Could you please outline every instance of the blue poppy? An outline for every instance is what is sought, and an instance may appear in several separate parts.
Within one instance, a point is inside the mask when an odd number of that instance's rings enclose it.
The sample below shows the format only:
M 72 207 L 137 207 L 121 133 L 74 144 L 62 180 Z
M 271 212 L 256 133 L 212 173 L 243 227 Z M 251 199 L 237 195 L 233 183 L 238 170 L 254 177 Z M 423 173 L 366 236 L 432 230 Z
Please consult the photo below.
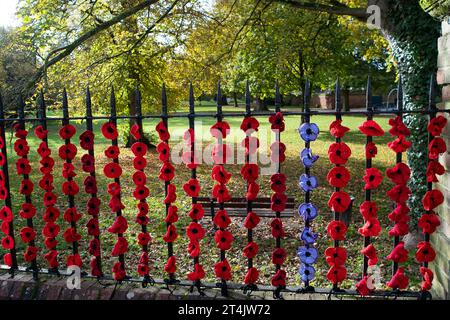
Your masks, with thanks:
M 317 207 L 314 204 L 310 203 L 304 203 L 299 206 L 298 211 L 299 215 L 306 221 L 309 221 L 314 219 L 317 217 L 318 211 Z
M 303 149 L 300 155 L 302 161 L 304 166 L 305 167 L 309 168 L 310 167 L 317 161 L 319 157 L 318 155 L 314 155 L 313 156 L 312 151 L 310 148 L 306 148 L 304 149 Z
M 310 245 L 314 243 L 318 237 L 318 234 L 312 231 L 310 227 L 305 227 L 300 237 L 300 239 L 304 241 L 306 243 L 304 244 Z
M 301 248 L 300 246 L 297 252 L 297 253 L 301 261 L 302 262 L 306 264 L 314 264 L 318 257 L 318 253 L 316 248 L 312 247 L 310 247 L 302 246 Z
M 310 280 L 314 279 L 315 274 L 315 270 L 313 266 L 305 265 L 306 264 L 301 264 L 299 271 L 300 277 L 303 282 L 312 281 Z
M 304 192 L 311 191 L 313 191 L 318 185 L 318 181 L 316 177 L 307 174 L 303 174 L 300 176 L 299 183 L 300 186 Z
M 319 129 L 317 125 L 313 123 L 303 123 L 299 128 L 298 130 L 302 139 L 306 142 L 310 142 L 316 140 L 319 133 Z

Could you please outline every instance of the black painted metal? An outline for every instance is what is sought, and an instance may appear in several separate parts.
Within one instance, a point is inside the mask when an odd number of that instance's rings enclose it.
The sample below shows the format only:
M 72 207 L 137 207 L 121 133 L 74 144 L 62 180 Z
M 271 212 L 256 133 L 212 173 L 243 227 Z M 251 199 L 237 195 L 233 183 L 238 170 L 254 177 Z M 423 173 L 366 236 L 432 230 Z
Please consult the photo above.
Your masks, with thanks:
M 367 81 L 366 94 L 366 109 L 369 113 L 366 120 L 372 120 L 373 118 L 371 111 L 373 110 L 372 103 L 372 96 L 371 77 L 369 76 Z M 363 277 L 367 275 L 368 265 L 368 257 L 364 255 L 363 260 Z M 365 201 L 371 201 L 371 189 L 365 190 Z M 372 158 L 366 158 L 366 163 L 365 167 L 367 169 L 372 167 Z M 370 237 L 364 237 L 364 248 L 370 245 L 371 241 Z M 373 136 L 366 136 L 366 145 L 373 141 Z

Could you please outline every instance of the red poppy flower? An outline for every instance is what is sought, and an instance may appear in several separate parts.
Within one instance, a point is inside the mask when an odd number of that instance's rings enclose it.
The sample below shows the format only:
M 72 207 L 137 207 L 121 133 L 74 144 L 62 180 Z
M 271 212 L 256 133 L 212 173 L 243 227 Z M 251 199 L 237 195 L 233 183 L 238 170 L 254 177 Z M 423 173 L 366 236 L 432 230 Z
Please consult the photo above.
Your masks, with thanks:
M 233 156 L 233 151 L 229 145 L 225 144 L 217 144 L 213 146 L 211 153 L 212 159 L 214 164 L 224 164 L 229 163 Z
M 330 237 L 334 240 L 343 240 L 345 239 L 345 235 L 347 231 L 347 227 L 344 222 L 335 220 L 329 223 L 327 227 L 327 232 Z
M 123 234 L 127 230 L 128 226 L 127 220 L 122 216 L 117 216 L 113 224 L 108 228 L 108 232 L 118 234 Z
M 197 262 L 194 266 L 194 271 L 189 273 L 188 274 L 187 276 L 189 280 L 194 281 L 196 281 L 204 278 L 205 276 L 205 272 L 202 266 L 198 263 Z
M 103 274 L 99 266 L 99 264 L 98 260 L 96 256 L 93 256 L 90 261 L 91 275 L 95 277 L 102 277 L 103 275 Z
M 445 173 L 445 169 L 442 165 L 442 164 L 435 160 L 430 160 L 428 164 L 426 172 L 427 180 L 429 182 L 438 182 L 437 175 L 442 175 Z
M 395 224 L 392 229 L 388 231 L 389 236 L 396 237 L 403 236 L 409 233 L 409 226 L 407 222 L 400 221 Z
M 158 133 L 159 137 L 160 140 L 164 141 L 168 141 L 170 138 L 170 134 L 166 126 L 163 121 L 162 121 L 157 124 L 156 128 L 155 128 Z
M 229 216 L 225 210 L 218 210 L 214 216 L 213 221 L 217 226 L 219 228 L 224 229 L 228 227 L 231 223 L 231 218 L 230 220 Z
M 135 142 L 131 147 L 131 149 L 134 155 L 138 157 L 142 157 L 146 155 L 147 151 L 147 146 L 145 143 L 139 142 Z
M 249 183 L 254 182 L 258 179 L 259 173 L 259 168 L 257 164 L 254 164 L 246 163 L 241 169 L 240 171 L 243 178 Z
M 34 133 L 37 138 L 42 140 L 42 139 L 46 138 L 48 134 L 48 130 L 45 130 L 43 126 L 42 125 L 38 125 L 34 130 Z
M 248 136 L 244 138 L 241 143 L 241 146 L 245 148 L 245 154 L 248 155 L 256 153 L 260 145 L 259 139 L 255 137 Z
M 282 221 L 280 218 L 274 218 L 271 222 L 271 233 L 274 238 L 281 238 L 285 236 L 285 234 Z
M 339 266 L 335 265 L 330 268 L 327 274 L 327 279 L 334 284 L 340 283 L 341 282 L 345 280 L 347 276 L 347 271 L 345 267 L 341 265 L 342 266 Z
M 331 135 L 337 138 L 341 138 L 350 130 L 348 127 L 342 126 L 342 120 L 335 120 L 330 124 L 329 128 Z
M 381 228 L 379 220 L 375 218 L 373 218 L 366 220 L 366 221 L 362 228 L 359 228 L 358 231 L 362 236 L 367 237 L 376 237 L 380 234 L 381 230 Z
M 45 224 L 43 229 L 42 231 L 42 235 L 47 238 L 56 238 L 58 235 L 60 231 L 60 227 L 56 224 L 55 223 L 50 221 Z
M 101 130 L 103 135 L 106 139 L 113 140 L 118 138 L 118 132 L 116 127 L 114 123 L 110 122 L 107 122 L 102 125 Z
M 271 210 L 275 212 L 280 212 L 284 211 L 286 207 L 287 197 L 284 193 L 280 193 L 276 192 L 277 193 L 272 194 L 271 199 Z
M 159 175 L 159 179 L 165 181 L 171 181 L 174 177 L 174 168 L 172 164 L 168 162 L 165 162 L 161 168 L 160 171 Z
M 374 158 L 377 154 L 377 148 L 375 144 L 376 143 L 370 142 L 365 145 L 365 155 L 366 159 L 370 159 Z
M 95 136 L 93 132 L 88 130 L 87 130 L 80 135 L 79 139 L 80 143 L 80 147 L 85 150 L 92 150 L 94 146 L 94 138 Z
M 75 135 L 76 131 L 76 127 L 70 124 L 66 124 L 68 125 L 65 125 L 59 129 L 59 136 L 63 139 L 70 139 Z
M 25 156 L 27 155 L 29 151 L 29 147 L 27 141 L 24 139 L 17 139 L 14 144 L 14 149 L 17 155 L 20 156 Z
M 231 173 L 227 172 L 223 165 L 214 165 L 212 169 L 212 171 L 211 178 L 221 184 L 227 184 L 231 177 Z
M 391 279 L 387 284 L 387 286 L 393 289 L 406 289 L 409 283 L 409 279 L 408 278 L 404 273 L 404 269 L 403 267 L 399 267 L 398 269 Z
M 280 163 L 284 162 L 286 157 L 285 156 L 286 147 L 284 143 L 280 142 L 273 142 L 270 147 L 271 153 L 270 157 L 272 162 L 276 163 Z
M 258 245 L 254 242 L 249 242 L 245 248 L 243 250 L 243 254 L 246 258 L 251 259 L 253 259 L 256 255 L 258 253 L 259 249 Z
M 36 209 L 35 206 L 30 203 L 23 203 L 21 206 L 21 210 L 19 213 L 20 216 L 25 219 L 29 219 L 34 217 L 36 213 Z
M 65 221 L 70 223 L 74 222 L 78 222 L 81 218 L 81 214 L 78 212 L 77 212 L 76 208 L 72 207 L 73 208 L 67 208 L 64 213 L 63 217 Z
M 137 170 L 144 170 L 147 165 L 147 161 L 146 158 L 142 157 L 136 157 L 133 161 L 133 167 Z
M 118 178 L 120 177 L 122 173 L 122 169 L 119 164 L 115 163 L 110 163 L 106 164 L 103 170 L 104 173 L 106 177 L 113 179 Z
M 282 265 L 284 262 L 286 258 L 286 250 L 282 248 L 276 248 L 272 253 L 272 263 L 276 265 Z
M 247 215 L 244 221 L 244 227 L 251 230 L 252 229 L 254 229 L 259 223 L 260 222 L 260 218 L 255 212 L 251 211 L 250 211 Z
M 44 195 L 43 199 L 44 205 L 45 206 L 47 207 L 55 205 L 57 199 L 56 195 L 52 192 L 45 192 Z
M 165 235 L 164 234 L 163 239 L 166 243 L 170 243 L 175 241 L 178 236 L 177 231 L 175 225 L 171 224 L 167 227 L 167 229 Z
M 91 173 L 95 171 L 95 158 L 92 156 L 88 154 L 86 154 L 81 157 L 82 166 L 82 170 L 85 172 Z
M 167 188 L 167 194 L 163 202 L 167 204 L 175 202 L 177 198 L 176 193 L 176 186 L 173 184 L 169 184 Z
M 77 233 L 75 229 L 73 228 L 69 228 L 64 232 L 63 236 L 65 240 L 67 243 L 71 243 L 77 241 L 78 241 L 81 239 L 81 235 Z
M 115 182 L 114 182 L 107 184 L 107 192 L 112 196 L 118 196 L 121 192 L 121 188 L 119 184 Z
M 112 270 L 115 282 L 116 281 L 121 281 L 126 277 L 126 273 L 124 269 L 124 267 L 121 262 L 116 262 L 113 266 Z
M 441 137 L 435 137 L 430 143 L 428 147 L 429 153 L 428 152 L 428 157 L 431 159 L 438 159 L 439 155 L 439 154 L 444 153 L 447 149 L 446 150 L 446 145 L 444 141 Z
M 4 154 L 0 152 L 0 166 L 4 166 L 5 164 L 5 158 Z
M 285 126 L 283 114 L 281 112 L 277 112 L 269 117 L 269 121 L 271 124 L 271 130 L 273 131 L 277 131 L 282 132 L 285 130 Z
M 168 223 L 173 223 L 177 222 L 179 218 L 177 213 L 178 209 L 176 206 L 172 205 L 171 204 L 168 208 L 168 213 L 165 218 L 165 222 Z
M 329 184 L 334 187 L 338 188 L 342 188 L 346 186 L 348 183 L 350 179 L 350 174 L 347 168 L 343 167 L 335 167 L 331 169 L 327 175 L 327 179 Z
M 131 135 L 133 136 L 135 140 L 140 140 L 142 136 L 141 137 L 140 129 L 139 125 L 135 123 L 131 126 L 130 131 Z
M 216 277 L 226 281 L 230 280 L 232 276 L 231 273 L 231 268 L 227 260 L 225 259 L 219 262 L 214 265 L 214 269 Z
M 2 220 L 7 222 L 11 222 L 13 220 L 13 216 L 12 211 L 8 206 L 3 206 L 0 210 L 0 220 Z
M 384 131 L 375 121 L 371 120 L 366 120 L 363 124 L 358 127 L 358 128 L 364 135 L 369 136 L 382 136 L 384 135 Z
M 389 169 L 386 170 L 386 174 L 391 181 L 395 184 L 406 184 L 408 181 L 410 177 L 411 171 L 407 164 L 402 163 L 398 163 L 393 167 Z
M 259 190 L 260 189 L 258 184 L 254 182 L 249 184 L 248 184 L 246 196 L 246 198 L 248 201 L 252 201 L 256 200 Z M 272 182 L 271 185 L 272 187 Z
M 408 259 L 408 252 L 404 247 L 404 242 L 402 241 L 401 240 L 398 244 L 391 252 L 387 257 L 386 259 L 391 260 L 398 263 L 402 263 L 407 261 Z
M 231 198 L 231 197 L 225 185 L 223 184 L 217 184 L 213 187 L 212 194 L 215 199 L 216 197 L 217 202 L 222 203 L 230 200 Z
M 351 150 L 345 143 L 341 142 L 337 143 L 335 143 L 331 144 L 328 150 L 328 156 L 331 162 L 331 163 L 341 165 L 345 164 L 350 156 L 351 156 Z
M 127 240 L 123 237 L 118 237 L 116 242 L 111 252 L 111 255 L 114 257 L 124 254 L 128 251 L 128 244 Z
M 101 203 L 99 199 L 95 197 L 96 198 L 90 198 L 87 202 L 86 206 L 88 214 L 91 215 L 95 216 L 99 214 L 100 208 L 100 203 Z
M 163 162 L 169 161 L 170 155 L 170 150 L 169 145 L 165 142 L 160 142 L 157 146 L 157 151 L 159 155 L 159 160 Z
M 11 236 L 7 236 L 3 238 L 1 242 L 2 247 L 6 250 L 10 250 L 14 248 L 14 240 Z
M 28 134 L 28 131 L 26 130 L 21 128 L 21 125 L 17 123 L 17 125 L 14 125 L 15 133 L 15 137 L 20 138 L 26 138 Z
M 203 218 L 204 216 L 204 210 L 202 205 L 200 204 L 192 204 L 191 210 L 190 210 L 188 214 L 191 219 L 197 221 Z
M 135 222 L 141 225 L 148 225 L 149 221 L 149 219 L 147 215 L 143 213 L 141 213 L 139 212 L 136 217 Z
M 132 177 L 133 183 L 137 186 L 144 186 L 146 183 L 147 178 L 144 172 L 140 171 L 136 171 L 133 175 Z
M 58 253 L 56 250 L 52 250 L 45 254 L 44 257 L 48 263 L 50 268 L 55 268 L 59 266 L 59 264 L 57 260 Z
M 194 222 L 191 222 L 188 226 L 186 231 L 188 238 L 192 241 L 197 241 L 202 239 L 205 235 L 205 231 L 202 226 L 198 223 Z
M 212 136 L 218 139 L 221 138 L 225 139 L 229 133 L 230 132 L 230 128 L 229 124 L 225 121 L 218 121 L 220 122 L 216 122 L 210 129 L 210 132 Z
M 427 131 L 433 136 L 437 136 L 441 135 L 443 129 L 446 125 L 447 124 L 447 120 L 445 117 L 441 116 L 434 117 L 436 118 L 431 119 L 427 127 Z
M 51 155 L 51 151 L 48 146 L 46 142 L 44 141 L 42 141 L 39 145 L 39 146 L 37 150 L 38 154 L 43 158 L 48 157 Z
M 188 252 L 190 256 L 190 257 L 194 258 L 199 256 L 200 251 L 200 247 L 198 241 L 190 241 L 188 245 Z
M 101 253 L 100 248 L 100 242 L 99 240 L 95 238 L 90 240 L 88 250 L 90 254 L 96 257 L 100 256 Z
M 3 257 L 4 264 L 10 267 L 11 267 L 13 263 L 12 261 L 12 257 L 10 253 L 6 253 Z
M 432 210 L 444 202 L 444 197 L 441 191 L 436 189 L 435 190 L 427 191 L 422 201 L 423 206 L 425 210 L 429 211 Z
M 149 195 L 149 190 L 146 186 L 142 185 L 138 186 L 137 186 L 133 192 L 133 194 L 134 198 L 138 200 L 142 200 L 146 199 Z
M 164 268 L 165 272 L 171 274 L 176 272 L 176 257 L 174 256 L 170 256 L 172 257 L 169 257 L 167 262 Z
M 110 145 L 104 152 L 105 156 L 108 158 L 113 159 L 117 159 L 119 157 L 120 151 L 119 147 L 118 146 Z
M 328 202 L 328 205 L 333 211 L 341 213 L 345 212 L 348 208 L 351 202 L 350 196 L 345 192 L 341 191 L 335 191 L 331 196 Z
M 44 175 L 49 174 L 52 172 L 55 162 L 53 158 L 49 157 L 45 157 L 40 160 L 40 169 L 41 173 L 46 174 Z
M 186 194 L 190 197 L 196 197 L 199 195 L 200 191 L 200 185 L 198 180 L 196 179 L 191 179 L 193 178 L 189 179 L 187 183 L 183 185 L 183 188 Z
M 424 214 L 422 215 L 418 222 L 418 226 L 422 229 L 423 233 L 427 234 L 431 234 L 435 232 L 437 227 L 441 224 L 440 221 L 439 216 L 431 212 L 432 213 Z
M 372 219 L 377 217 L 378 208 L 377 207 L 376 202 L 370 201 L 364 201 L 360 206 L 359 210 L 364 219 L 365 220 Z
M 20 194 L 27 196 L 31 195 L 34 189 L 34 184 L 29 179 L 26 179 L 22 180 L 19 192 L 20 192 Z
M 89 194 L 96 194 L 98 190 L 97 185 L 97 183 L 95 177 L 91 176 L 87 176 L 84 181 L 85 192 Z
M 407 201 L 411 192 L 411 190 L 405 185 L 396 185 L 386 193 L 391 200 L 398 203 L 403 203 Z
M 436 257 L 436 253 L 430 243 L 426 241 L 421 241 L 423 242 L 419 242 L 417 246 L 416 259 L 419 263 L 427 262 L 432 262 Z
M 367 277 L 369 276 L 364 276 L 363 279 L 362 279 L 355 285 L 357 290 L 360 294 L 361 296 L 365 296 L 369 295 L 372 290 L 368 288 L 368 286 L 367 282 L 369 278 Z
M 138 266 L 137 271 L 140 276 L 144 276 L 149 275 L 149 273 L 150 269 L 148 265 L 144 264 L 138 264 Z
M 137 207 L 139 211 L 139 213 L 146 214 L 149 212 L 149 207 L 148 203 L 144 202 L 139 202 L 137 205 Z
M 365 171 L 365 175 L 363 178 L 364 182 L 365 180 L 365 185 L 364 189 L 367 190 L 372 189 L 376 189 L 381 183 L 383 178 L 380 171 L 376 168 L 367 168 Z
M 389 220 L 395 222 L 407 222 L 409 221 L 409 217 L 408 214 L 410 211 L 409 207 L 406 204 L 402 203 L 397 203 L 397 205 L 395 209 L 388 215 Z
M 424 267 L 420 267 L 420 272 L 423 276 L 423 280 L 421 283 L 421 288 L 423 291 L 427 291 L 431 290 L 433 280 L 434 276 L 433 272 L 428 268 Z
M 71 143 L 67 143 L 69 144 L 62 145 L 59 149 L 59 157 L 64 160 L 73 160 L 75 157 L 77 153 L 77 149 L 75 145 Z
M 19 158 L 16 162 L 16 164 L 17 174 L 21 175 L 26 174 L 30 174 L 31 171 L 31 167 L 28 159 L 24 158 Z
M 44 243 L 45 247 L 49 250 L 51 250 L 55 249 L 58 244 L 58 241 L 54 238 L 46 238 L 44 239 Z
M 411 142 L 406 140 L 405 137 L 406 136 L 399 136 L 398 138 L 393 141 L 388 143 L 388 147 L 396 153 L 400 153 L 404 152 L 411 147 Z
M 280 268 L 272 278 L 271 281 L 272 286 L 277 287 L 285 287 L 286 285 L 286 272 L 283 270 L 281 269 Z
M 368 258 L 368 264 L 369 266 L 374 265 L 378 262 L 378 258 L 376 250 L 372 243 L 367 246 L 361 250 L 361 254 L 362 254 Z
M 32 246 L 28 246 L 24 254 L 24 258 L 26 262 L 30 262 L 36 259 L 37 253 L 39 249 L 36 247 Z
M 124 209 L 125 207 L 121 201 L 120 197 L 116 196 L 113 197 L 112 196 L 108 204 L 108 205 L 113 213 L 115 212 L 119 212 L 119 211 Z
M 250 268 L 249 268 L 245 276 L 244 281 L 245 284 L 252 284 L 256 283 L 259 277 L 259 271 L 254 267 Z
M 88 234 L 92 236 L 98 236 L 100 235 L 99 222 L 97 218 L 91 218 L 86 225 Z
M 64 163 L 63 166 L 62 174 L 65 179 L 72 178 L 76 176 L 75 169 L 74 165 L 71 163 Z
M 62 185 L 62 192 L 66 195 L 74 196 L 79 192 L 79 188 L 75 181 L 65 181 Z
M 252 117 L 245 117 L 242 122 L 240 128 L 243 131 L 249 134 L 253 133 L 254 131 L 258 131 L 259 123 L 259 122 L 256 118 Z
M 54 206 L 50 206 L 45 209 L 45 212 L 43 216 L 43 220 L 46 222 L 54 222 L 58 219 L 60 215 L 60 211 L 55 207 Z
M 233 237 L 231 232 L 226 230 L 217 230 L 215 233 L 214 238 L 217 247 L 221 250 L 229 250 L 233 241 Z
M 410 131 L 405 125 L 403 122 L 402 117 L 398 116 L 397 117 L 389 119 L 389 126 L 390 124 L 392 128 L 389 131 L 389 133 L 393 136 L 408 136 L 410 135 Z
M 195 152 L 194 155 L 191 151 L 187 151 L 182 154 L 182 161 L 186 166 L 187 168 L 192 170 L 198 167 L 199 163 L 199 161 L 196 156 L 195 158 Z M 168 160 L 169 159 L 165 160 L 168 161 Z
M 1 230 L 4 234 L 9 235 L 11 230 L 10 227 L 10 223 L 9 223 L 5 221 L 4 220 L 1 224 Z
M 347 252 L 345 248 L 341 247 L 330 247 L 325 250 L 326 260 L 329 266 L 339 266 L 344 265 L 347 258 Z

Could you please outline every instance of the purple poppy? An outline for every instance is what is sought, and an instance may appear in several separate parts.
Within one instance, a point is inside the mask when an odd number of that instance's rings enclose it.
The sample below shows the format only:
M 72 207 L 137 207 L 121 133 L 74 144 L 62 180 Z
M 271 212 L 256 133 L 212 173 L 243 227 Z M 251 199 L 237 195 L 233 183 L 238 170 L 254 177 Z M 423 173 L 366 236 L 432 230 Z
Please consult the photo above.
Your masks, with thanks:
M 318 234 L 312 231 L 310 227 L 305 227 L 300 237 L 300 239 L 304 241 L 306 243 L 304 244 L 310 245 L 314 243 L 318 237 Z
M 317 125 L 313 123 L 303 123 L 299 128 L 298 130 L 301 137 L 305 142 L 309 142 L 314 141 L 316 140 L 319 133 L 319 129 Z
M 301 261 L 302 262 L 306 264 L 311 264 L 315 263 L 318 257 L 318 253 L 316 248 L 312 247 L 310 247 L 302 246 L 301 248 L 300 246 L 297 252 L 297 253 Z
M 315 176 L 311 176 L 307 174 L 303 174 L 300 176 L 299 183 L 300 186 L 304 192 L 311 191 L 313 191 L 318 185 L 318 181 L 316 177 Z
M 309 168 L 318 160 L 319 156 L 317 155 L 313 155 L 312 153 L 312 149 L 308 148 L 304 148 L 306 149 L 303 149 L 300 155 L 304 167 Z
M 309 221 L 315 219 L 318 213 L 318 210 L 316 206 L 311 203 L 304 203 L 299 206 L 298 211 L 299 215 L 306 221 Z
M 299 271 L 300 277 L 303 282 L 311 281 L 314 278 L 315 274 L 315 270 L 313 266 L 305 265 L 306 264 L 301 264 Z

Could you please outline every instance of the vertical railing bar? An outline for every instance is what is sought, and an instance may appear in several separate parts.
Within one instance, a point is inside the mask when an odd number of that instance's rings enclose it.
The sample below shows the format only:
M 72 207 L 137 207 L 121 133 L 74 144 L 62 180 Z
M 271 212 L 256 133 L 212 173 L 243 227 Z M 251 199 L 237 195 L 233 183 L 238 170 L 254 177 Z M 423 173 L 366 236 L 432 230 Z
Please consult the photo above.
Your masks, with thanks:
M 277 82 L 276 80 L 275 95 L 275 113 L 281 112 L 281 99 L 278 80 Z M 280 153 L 278 156 L 278 161 L 276 165 L 276 171 L 277 173 L 281 173 L 281 161 L 279 161 L 280 157 L 279 158 Z M 281 134 L 279 130 L 278 130 L 275 135 L 276 142 L 278 145 L 281 141 Z M 281 248 L 281 238 L 277 236 L 276 241 L 276 248 Z M 281 212 L 277 211 L 275 213 L 277 218 L 281 219 Z M 277 263 L 276 268 L 277 271 L 281 269 L 281 266 Z
M 342 109 L 341 101 L 340 82 L 339 78 L 338 78 L 335 85 L 335 109 L 336 113 L 335 118 L 337 120 L 342 120 L 342 116 L 340 113 Z M 340 219 L 340 213 L 335 211 L 333 211 L 334 220 L 339 221 Z M 333 291 L 339 291 L 338 283 L 334 283 L 336 284 L 333 284 Z M 334 247 L 339 247 L 339 240 L 334 240 Z M 340 143 L 342 138 L 336 137 L 335 141 L 336 143 Z M 339 192 L 340 188 L 336 187 L 334 191 Z M 341 165 L 337 164 L 334 166 L 338 167 Z

